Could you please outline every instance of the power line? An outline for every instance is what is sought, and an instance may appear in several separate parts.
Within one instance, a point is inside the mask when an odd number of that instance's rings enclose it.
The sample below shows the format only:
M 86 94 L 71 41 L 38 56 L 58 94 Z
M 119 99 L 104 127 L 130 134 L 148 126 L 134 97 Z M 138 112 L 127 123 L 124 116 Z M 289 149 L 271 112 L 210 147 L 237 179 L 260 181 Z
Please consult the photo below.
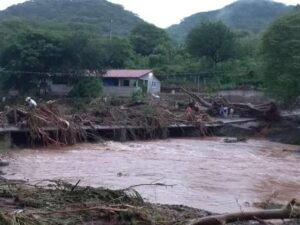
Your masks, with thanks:
M 92 71 L 81 70 L 70 72 L 46 72 L 28 71 L 10 70 L 0 70 L 0 73 L 15 74 L 22 74 L 39 75 L 45 75 L 49 77 L 54 76 L 77 76 L 81 74 L 87 73 L 87 74 L 91 72 Z M 100 75 L 100 72 L 99 73 Z

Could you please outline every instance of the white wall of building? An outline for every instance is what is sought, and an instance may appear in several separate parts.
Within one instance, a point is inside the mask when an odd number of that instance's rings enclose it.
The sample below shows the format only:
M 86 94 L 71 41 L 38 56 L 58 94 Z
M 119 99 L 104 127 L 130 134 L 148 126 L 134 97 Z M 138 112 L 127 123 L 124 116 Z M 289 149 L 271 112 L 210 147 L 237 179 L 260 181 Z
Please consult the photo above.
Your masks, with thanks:
M 142 80 L 146 80 L 148 81 L 147 92 L 147 93 L 152 94 L 160 93 L 161 89 L 161 82 L 152 74 L 154 73 L 150 73 L 146 75 L 141 78 Z

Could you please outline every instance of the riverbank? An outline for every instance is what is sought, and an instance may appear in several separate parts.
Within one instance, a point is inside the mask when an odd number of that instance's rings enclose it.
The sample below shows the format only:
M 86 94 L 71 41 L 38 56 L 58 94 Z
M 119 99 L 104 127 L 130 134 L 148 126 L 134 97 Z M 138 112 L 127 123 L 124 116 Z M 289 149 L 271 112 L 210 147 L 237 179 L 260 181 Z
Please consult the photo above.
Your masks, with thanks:
M 12 181 L 0 180 L 0 225 L 13 225 L 17 224 L 28 225 L 66 225 L 77 225 L 81 224 L 90 225 L 103 225 L 109 224 L 122 225 L 141 224 L 145 225 L 149 224 L 171 224 L 205 216 L 212 215 L 208 212 L 183 206 L 178 206 L 151 204 L 144 201 L 138 193 L 131 189 L 114 191 L 102 188 L 82 187 L 77 185 L 73 185 L 60 181 L 48 181 L 47 186 L 36 185 L 34 186 L 17 181 Z
M 283 206 L 277 205 L 272 205 L 272 202 L 265 202 L 263 210 L 252 212 L 246 212 L 242 211 L 231 214 L 218 215 L 204 210 L 196 209 L 180 205 L 170 205 L 152 204 L 144 201 L 138 193 L 130 188 L 114 191 L 102 188 L 83 187 L 79 186 L 79 181 L 74 185 L 60 181 L 47 181 L 47 186 L 40 186 L 42 184 L 30 185 L 17 181 L 0 180 L 0 224 L 5 225 L 101 225 L 176 225 L 210 225 L 229 224 L 235 222 L 234 224 L 266 224 L 265 220 L 273 219 L 281 220 L 282 224 L 289 225 L 299 224 L 300 213 L 299 210 L 299 203 L 295 200 L 290 201 L 287 205 Z

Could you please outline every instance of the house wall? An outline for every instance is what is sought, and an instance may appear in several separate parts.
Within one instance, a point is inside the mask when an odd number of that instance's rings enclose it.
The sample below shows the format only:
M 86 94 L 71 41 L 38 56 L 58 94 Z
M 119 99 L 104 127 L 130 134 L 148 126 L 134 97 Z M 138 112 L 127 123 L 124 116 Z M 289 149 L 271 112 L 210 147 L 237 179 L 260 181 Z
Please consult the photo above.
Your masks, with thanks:
M 74 87 L 64 84 L 54 84 L 51 82 L 47 83 L 49 84 L 51 92 L 55 95 L 62 96 L 68 95 L 68 94 L 72 89 Z
M 152 94 L 160 93 L 161 91 L 161 82 L 151 73 L 150 73 L 146 75 L 141 78 L 142 80 L 146 80 L 148 81 L 147 92 L 147 93 Z
M 138 90 L 138 88 L 134 87 L 129 87 L 113 86 L 104 86 L 103 89 L 103 91 L 105 94 L 119 96 L 131 96 L 134 91 Z

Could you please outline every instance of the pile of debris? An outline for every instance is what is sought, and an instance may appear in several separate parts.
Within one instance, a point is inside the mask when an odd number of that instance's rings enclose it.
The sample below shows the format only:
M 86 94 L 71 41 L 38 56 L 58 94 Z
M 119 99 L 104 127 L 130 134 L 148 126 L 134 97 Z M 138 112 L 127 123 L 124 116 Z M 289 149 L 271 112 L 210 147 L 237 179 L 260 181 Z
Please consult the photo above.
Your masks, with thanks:
M 76 124 L 72 122 L 67 121 L 60 113 L 56 104 L 52 101 L 43 104 L 41 104 L 37 107 L 32 109 L 26 109 L 25 107 L 7 108 L 2 114 L 3 121 L 2 119 L 1 122 L 3 127 L 11 125 L 17 126 L 20 130 L 25 129 L 29 130 L 30 135 L 30 139 L 32 142 L 32 144 L 53 145 L 59 145 L 57 146 L 73 144 L 80 140 L 85 139 L 85 132 Z
M 130 130 L 142 128 L 144 136 L 152 138 L 160 136 L 159 134 L 163 133 L 163 129 L 169 126 L 183 125 L 191 125 L 199 128 L 202 133 L 206 134 L 205 123 L 212 121 L 206 112 L 196 111 L 187 114 L 185 108 L 173 111 L 156 100 L 148 99 L 141 101 L 132 102 L 132 101 L 114 103 L 105 101 L 100 98 L 94 100 L 84 107 L 82 111 L 72 114 L 70 111 L 67 115 L 62 115 L 59 110 L 62 106 L 53 101 L 41 104 L 34 108 L 28 108 L 20 106 L 13 108 L 7 107 L 5 111 L 0 114 L 0 121 L 3 127 L 8 126 L 15 126 L 20 129 L 25 129 L 29 131 L 29 138 L 33 145 L 69 145 L 84 141 L 90 133 L 87 134 L 86 130 L 97 130 L 95 126 L 108 126 L 112 128 L 124 127 L 134 135 Z M 65 106 L 71 108 L 73 106 Z
M 228 114 L 230 110 L 240 117 L 251 117 L 260 118 L 269 121 L 278 121 L 280 118 L 280 113 L 278 108 L 274 102 L 270 102 L 262 104 L 256 105 L 250 103 L 246 104 L 240 103 L 234 103 L 230 102 L 225 98 L 221 96 L 217 96 L 208 101 L 194 93 L 187 90 L 181 87 L 181 90 L 192 98 L 197 104 L 206 109 L 205 111 L 209 113 L 210 115 L 215 116 L 220 115 L 221 109 L 228 109 Z
M 250 221 L 254 221 L 260 224 L 268 224 L 263 220 L 276 219 L 294 219 L 300 217 L 300 212 L 299 205 L 296 200 L 292 200 L 285 207 L 267 210 L 248 212 L 243 211 L 235 213 L 219 215 L 205 211 L 182 206 L 152 204 L 145 202 L 137 192 L 132 189 L 112 190 L 102 188 L 82 187 L 79 186 L 79 181 L 74 185 L 60 181 L 43 181 L 49 184 L 43 186 L 39 183 L 35 185 L 31 185 L 17 181 L 0 180 L 0 225 L 43 225 L 77 225 L 81 224 L 88 225 L 103 225 L 107 224 L 122 225 L 137 224 L 150 225 L 154 224 L 167 225 L 177 224 L 188 225 L 217 225 L 237 222 Z M 252 222 L 242 224 L 254 224 Z
M 170 206 L 156 205 L 144 202 L 140 195 L 135 191 L 131 189 L 121 190 L 111 190 L 102 188 L 82 187 L 78 186 L 78 183 L 74 185 L 60 181 L 47 181 L 47 185 L 42 186 L 41 183 L 35 185 L 31 185 L 15 181 L 6 181 L 0 181 L 0 224 L 3 225 L 64 225 L 66 224 L 71 225 L 83 224 L 87 225 L 118 224 L 126 225 L 133 224 L 172 224 L 179 220 L 183 220 L 187 218 L 196 218 L 210 215 L 210 213 L 204 211 L 181 206 Z
M 184 111 L 180 111 L 172 112 L 167 108 L 163 106 L 156 102 L 146 101 L 141 102 L 137 102 L 116 106 L 112 106 L 109 104 L 102 103 L 98 104 L 91 104 L 90 109 L 86 113 L 79 115 L 75 115 L 74 118 L 77 119 L 77 122 L 86 123 L 92 122 L 96 124 L 105 125 L 121 125 L 125 126 L 148 127 L 159 127 L 167 126 L 173 124 L 187 124 L 201 122 L 208 122 L 212 119 L 205 113 L 201 112 L 195 113 L 193 117 L 188 117 Z M 82 118 L 83 115 L 86 118 Z

